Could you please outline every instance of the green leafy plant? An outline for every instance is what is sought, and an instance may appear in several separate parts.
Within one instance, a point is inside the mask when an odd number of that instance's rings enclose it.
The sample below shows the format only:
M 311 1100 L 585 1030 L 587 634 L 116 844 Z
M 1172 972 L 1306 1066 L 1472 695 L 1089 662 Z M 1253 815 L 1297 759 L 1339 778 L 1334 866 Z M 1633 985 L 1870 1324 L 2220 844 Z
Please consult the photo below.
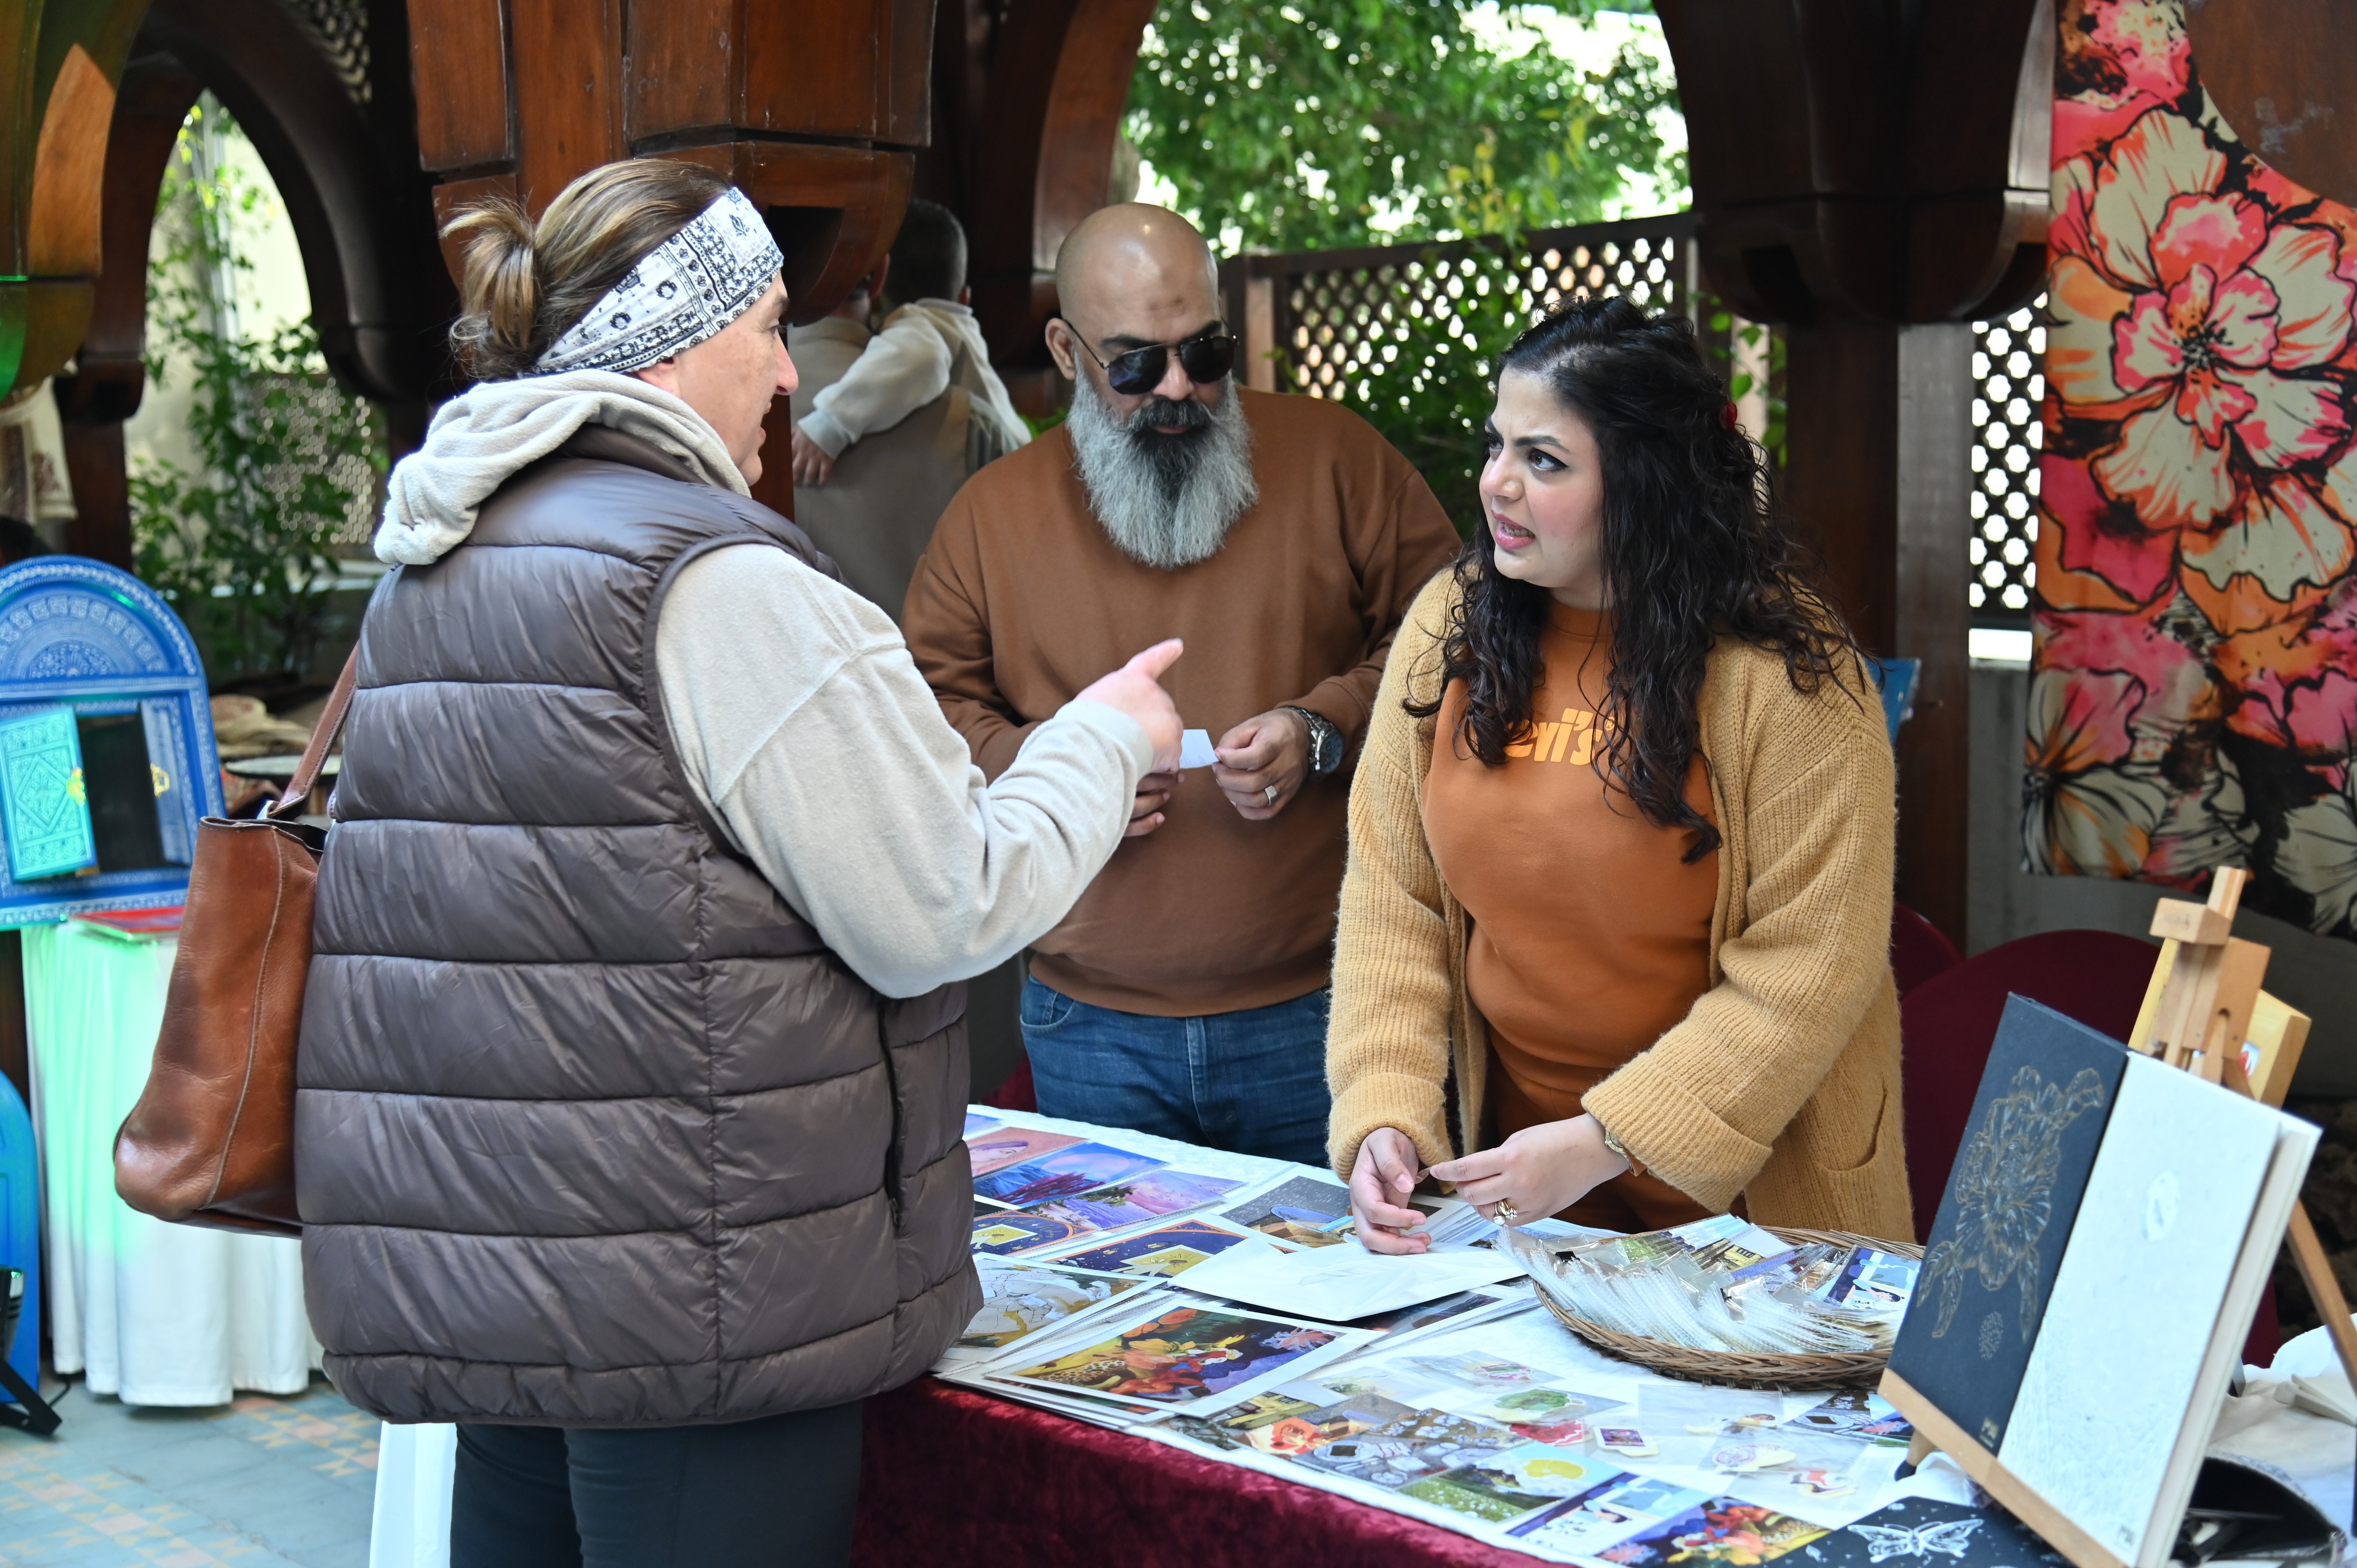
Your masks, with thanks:
M 1663 146 L 1653 116 L 1676 103 L 1674 81 L 1653 59 L 1625 46 L 1601 71 L 1586 71 L 1550 52 L 1515 10 L 1478 32 L 1458 0 L 1164 0 L 1132 82 L 1128 134 L 1206 231 L 1249 250 L 1286 252 L 1470 239 L 1471 259 L 1428 249 L 1373 306 L 1383 355 L 1329 391 L 1361 413 L 1420 469 L 1462 532 L 1478 523 L 1483 425 L 1493 405 L 1494 359 L 1530 321 L 1521 234 L 1604 219 L 1638 175 L 1683 189 L 1684 155 Z M 1446 308 L 1420 308 L 1412 283 L 1445 276 Z M 1561 0 L 1555 9 L 1588 17 L 1608 7 L 1598 0 Z M 1288 385 L 1297 362 L 1288 350 L 1278 379 Z
M 165 459 L 142 460 L 129 477 L 137 573 L 172 604 L 197 639 L 215 685 L 254 677 L 299 675 L 316 656 L 338 567 L 333 549 L 356 511 L 372 499 L 387 458 L 379 422 L 368 403 L 335 386 L 310 322 L 296 322 L 249 338 L 235 329 L 234 279 L 252 266 L 234 245 L 238 224 L 255 220 L 274 198 L 209 151 L 231 126 L 208 98 L 182 127 L 158 197 L 158 244 L 150 262 L 147 375 L 159 386 L 180 370 L 193 376 L 195 393 L 188 431 L 202 465 L 194 472 Z
M 1180 208 L 1247 249 L 1281 252 L 1511 232 L 1600 219 L 1636 170 L 1684 186 L 1683 156 L 1665 150 L 1652 121 L 1654 110 L 1675 103 L 1674 81 L 1652 59 L 1625 47 L 1604 70 L 1589 73 L 1554 55 L 1510 11 L 1501 23 L 1508 47 L 1492 49 L 1471 27 L 1458 0 L 1164 0 L 1132 80 L 1128 132 L 1156 172 L 1176 186 Z

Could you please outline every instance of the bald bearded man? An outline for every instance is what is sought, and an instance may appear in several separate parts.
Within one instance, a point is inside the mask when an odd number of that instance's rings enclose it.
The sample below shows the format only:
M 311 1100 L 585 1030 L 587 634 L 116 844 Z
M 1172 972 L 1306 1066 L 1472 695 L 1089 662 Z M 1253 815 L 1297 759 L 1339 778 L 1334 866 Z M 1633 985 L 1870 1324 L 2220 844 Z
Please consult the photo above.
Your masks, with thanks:
M 1060 316 L 1047 326 L 1047 345 L 1075 390 L 1066 424 L 975 475 L 952 499 L 917 569 L 903 615 L 909 650 L 986 777 L 1006 768 L 1028 736 L 1118 650 L 1160 637 L 1185 637 L 1189 653 L 1167 682 L 1188 725 L 1211 733 L 1218 763 L 1143 781 L 1127 839 L 1065 920 L 1037 943 L 1020 1015 L 1042 1112 L 1322 1166 L 1328 1107 L 1323 1059 L 1330 952 L 1343 860 L 1350 768 L 1395 628 L 1418 588 L 1455 551 L 1457 535 L 1420 474 L 1360 417 L 1330 402 L 1239 390 L 1209 245 L 1182 217 L 1149 205 L 1102 209 L 1073 230 L 1058 260 Z

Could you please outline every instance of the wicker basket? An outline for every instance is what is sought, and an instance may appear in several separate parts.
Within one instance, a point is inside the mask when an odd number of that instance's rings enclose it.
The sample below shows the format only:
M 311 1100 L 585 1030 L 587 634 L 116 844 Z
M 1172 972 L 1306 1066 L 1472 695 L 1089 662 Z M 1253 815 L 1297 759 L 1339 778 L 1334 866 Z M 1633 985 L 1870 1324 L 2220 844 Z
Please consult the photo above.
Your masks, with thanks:
M 1768 1355 L 1707 1350 L 1620 1332 L 1576 1316 L 1541 1289 L 1540 1301 L 1574 1333 L 1604 1353 L 1672 1378 L 1731 1386 L 1804 1391 L 1870 1388 L 1878 1382 L 1888 1360 L 1888 1351 L 1813 1355 Z M 1921 1246 L 1886 1241 L 1844 1232 L 1769 1226 L 1762 1229 L 1796 1244 L 1821 1242 L 1871 1246 L 1894 1254 L 1921 1259 Z

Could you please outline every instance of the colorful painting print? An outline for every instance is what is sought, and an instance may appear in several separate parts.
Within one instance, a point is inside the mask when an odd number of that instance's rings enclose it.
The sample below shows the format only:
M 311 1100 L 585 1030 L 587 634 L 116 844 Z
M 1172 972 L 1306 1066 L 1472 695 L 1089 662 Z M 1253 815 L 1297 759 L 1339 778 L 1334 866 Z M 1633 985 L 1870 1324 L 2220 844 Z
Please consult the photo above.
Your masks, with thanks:
M 1090 1269 L 1169 1277 L 1248 1240 L 1238 1233 L 1200 1221 L 1181 1220 L 1063 1257 L 1058 1262 Z
M 981 1133 L 998 1127 L 1002 1124 L 999 1120 L 970 1112 L 965 1115 L 963 1136 L 970 1141 Z
M 1766 1507 L 1716 1498 L 1595 1553 L 1601 1561 L 1629 1568 L 1663 1568 L 1675 1564 L 1693 1564 L 1699 1568 L 1756 1568 L 1830 1534 L 1827 1529 L 1786 1516 Z
M 1624 1474 L 1606 1480 L 1511 1527 L 1506 1533 L 1567 1553 L 1590 1556 L 1667 1518 L 1682 1516 L 1706 1500 L 1707 1494 L 1650 1477 L 1633 1477 Z
M 1261 1231 L 1290 1245 L 1318 1247 L 1332 1245 L 1350 1238 L 1352 1230 L 1347 1189 L 1332 1182 L 1304 1176 L 1292 1178 L 1223 1212 L 1221 1218 Z M 1439 1206 L 1426 1198 L 1412 1198 L 1409 1205 L 1429 1215 L 1437 1212 Z
M 1400 1488 L 1400 1494 L 1490 1523 L 1505 1525 L 1556 1500 L 1551 1494 L 1523 1492 L 1514 1488 L 1507 1474 L 1488 1466 L 1465 1466 L 1411 1482 Z
M 1319 1246 L 1334 1244 L 1345 1239 L 1351 1228 L 1348 1189 L 1332 1183 L 1310 1177 L 1297 1177 L 1223 1212 L 1222 1218 L 1297 1245 Z
M 1251 1392 L 1251 1385 L 1283 1380 L 1282 1374 L 1303 1358 L 1337 1343 L 1340 1331 L 1286 1319 L 1208 1308 L 1178 1306 L 1049 1361 L 1006 1374 L 1002 1381 L 1084 1391 L 1181 1408 Z
M 2357 447 L 2350 399 L 2357 375 L 2357 214 L 2291 183 L 2267 166 L 2212 110 L 2190 54 L 2180 0 L 2064 0 L 2060 8 L 2050 295 L 2033 607 L 2037 643 L 2027 717 L 2024 863 L 2035 872 L 2140 878 L 2191 890 L 2220 865 L 2247 865 L 2255 875 L 2244 904 L 2345 939 L 2357 931 Z
M 1017 1212 L 989 1212 L 977 1214 L 971 1224 L 970 1252 L 976 1255 L 1004 1256 L 1034 1251 L 1071 1240 L 1086 1233 L 1069 1221 Z
M 1605 1484 L 1628 1480 L 1628 1473 L 1598 1459 L 1573 1457 L 1552 1446 L 1528 1442 L 1481 1462 L 1479 1467 L 1486 1473 L 1504 1476 L 1514 1491 L 1542 1495 L 1553 1500 L 1587 1495 Z
M 1420 1479 L 1475 1465 L 1491 1455 L 1521 1446 L 1526 1441 L 1505 1428 L 1431 1409 L 1419 1409 L 1357 1436 L 1335 1441 L 1298 1456 L 1297 1463 L 1396 1490 Z
M 978 1178 L 1046 1154 L 1078 1144 L 1083 1140 L 1074 1135 L 1013 1127 L 1002 1127 L 977 1137 L 969 1133 L 967 1140 L 974 1176 Z
M 1095 1143 L 1081 1143 L 1049 1152 L 975 1178 L 975 1194 L 1020 1207 L 1046 1199 L 1078 1195 L 1160 1166 L 1163 1161 Z
M 1072 1220 L 1090 1230 L 1112 1230 L 1208 1206 L 1243 1184 L 1235 1180 L 1160 1170 L 1095 1190 L 1032 1205 L 1032 1211 Z
M 1607 1411 L 1619 1410 L 1630 1414 L 1624 1402 L 1588 1396 L 1553 1385 L 1490 1391 L 1468 1400 L 1448 1400 L 1450 1408 L 1477 1419 L 1512 1426 L 1534 1428 L 1586 1422 Z
M 1259 1452 L 1281 1457 L 1298 1457 L 1340 1440 L 1358 1435 L 1411 1412 L 1411 1408 L 1376 1394 L 1364 1394 L 1307 1412 L 1281 1416 L 1275 1421 L 1256 1424 L 1244 1433 L 1246 1445 Z
M 1056 1265 L 1017 1263 L 982 1267 L 979 1273 L 984 1291 L 984 1305 L 956 1344 L 958 1349 L 996 1350 L 1149 1284 L 1146 1280 Z

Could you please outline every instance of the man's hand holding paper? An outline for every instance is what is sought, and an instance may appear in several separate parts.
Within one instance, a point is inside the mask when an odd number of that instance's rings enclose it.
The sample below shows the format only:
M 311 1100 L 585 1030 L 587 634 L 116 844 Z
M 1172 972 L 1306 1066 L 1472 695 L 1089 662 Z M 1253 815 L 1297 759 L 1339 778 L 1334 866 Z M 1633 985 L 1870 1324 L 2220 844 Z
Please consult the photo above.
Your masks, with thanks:
M 1309 738 L 1307 724 L 1296 714 L 1281 708 L 1245 720 L 1220 737 L 1213 778 L 1240 814 L 1251 821 L 1265 821 L 1277 815 L 1299 790 L 1308 766 Z

